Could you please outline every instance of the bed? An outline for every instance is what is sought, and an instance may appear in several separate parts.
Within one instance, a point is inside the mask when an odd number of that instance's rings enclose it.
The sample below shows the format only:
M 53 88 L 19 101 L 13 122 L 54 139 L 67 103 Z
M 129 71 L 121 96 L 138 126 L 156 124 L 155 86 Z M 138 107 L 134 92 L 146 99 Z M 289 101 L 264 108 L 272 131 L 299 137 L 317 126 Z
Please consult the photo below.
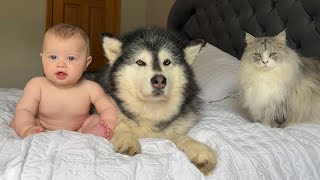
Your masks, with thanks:
M 199 170 L 192 164 L 184 153 L 178 150 L 170 140 L 149 138 L 141 139 L 142 153 L 131 157 L 114 152 L 109 141 L 100 137 L 63 130 L 44 132 L 21 140 L 8 125 L 14 113 L 15 106 L 23 91 L 19 89 L 0 88 L 0 179 L 139 179 L 197 179 L 235 179 L 246 180 L 269 179 L 306 179 L 315 180 L 320 179 L 320 125 L 306 124 L 291 126 L 284 129 L 265 127 L 257 123 L 252 123 L 238 112 L 236 100 L 237 74 L 239 63 L 245 45 L 243 40 L 245 31 L 257 36 L 274 35 L 286 28 L 289 44 L 300 53 L 306 56 L 320 57 L 320 1 L 316 0 L 213 0 L 176 0 L 170 12 L 168 19 L 168 29 L 174 31 L 187 40 L 202 38 L 207 42 L 192 65 L 197 79 L 202 89 L 200 97 L 203 101 L 203 108 L 200 113 L 201 121 L 188 133 L 191 137 L 204 143 L 216 150 L 218 157 L 218 163 L 211 176 L 203 176 Z

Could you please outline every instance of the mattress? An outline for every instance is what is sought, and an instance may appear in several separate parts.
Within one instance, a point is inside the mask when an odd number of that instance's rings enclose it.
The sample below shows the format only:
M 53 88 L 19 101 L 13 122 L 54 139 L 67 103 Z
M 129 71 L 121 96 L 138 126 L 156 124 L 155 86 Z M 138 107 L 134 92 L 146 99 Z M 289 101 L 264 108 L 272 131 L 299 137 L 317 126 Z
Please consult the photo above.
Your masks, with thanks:
M 216 150 L 218 157 L 218 164 L 211 176 L 203 176 L 199 170 L 190 162 L 187 156 L 170 141 L 165 139 L 145 138 L 140 140 L 143 152 L 132 157 L 114 152 L 109 141 L 101 137 L 64 130 L 50 131 L 38 134 L 21 139 L 8 125 L 13 116 L 16 104 L 22 94 L 22 90 L 0 88 L 0 179 L 87 179 L 144 179 L 148 180 L 155 179 L 237 179 L 245 180 L 270 179 L 320 179 L 320 126 L 309 124 L 293 126 L 283 129 L 265 127 L 259 124 L 249 122 L 226 103 L 204 103 L 201 113 L 201 121 L 188 133 L 191 137 L 204 143 Z

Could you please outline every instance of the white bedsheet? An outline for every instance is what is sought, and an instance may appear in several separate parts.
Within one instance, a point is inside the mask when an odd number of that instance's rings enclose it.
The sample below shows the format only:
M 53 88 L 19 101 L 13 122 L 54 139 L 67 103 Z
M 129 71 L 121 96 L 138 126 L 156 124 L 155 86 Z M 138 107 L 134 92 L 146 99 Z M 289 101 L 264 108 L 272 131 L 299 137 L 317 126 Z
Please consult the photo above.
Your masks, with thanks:
M 188 159 L 184 153 L 178 150 L 170 140 L 141 138 L 142 153 L 132 157 L 115 153 L 108 140 L 98 137 L 62 130 L 41 133 L 21 140 L 8 125 L 13 115 L 16 103 L 23 92 L 18 89 L 0 89 L 0 179 L 83 179 L 87 180 L 94 179 L 177 179 L 181 180 L 190 179 L 241 179 L 245 180 L 270 179 L 301 179 L 320 180 L 320 126 L 314 125 L 304 125 L 289 127 L 285 129 L 272 129 L 248 122 L 236 113 L 225 107 L 215 104 L 206 104 L 202 114 L 202 121 L 190 131 L 190 136 L 208 145 L 216 150 L 218 154 L 218 165 L 211 176 L 204 177 Z

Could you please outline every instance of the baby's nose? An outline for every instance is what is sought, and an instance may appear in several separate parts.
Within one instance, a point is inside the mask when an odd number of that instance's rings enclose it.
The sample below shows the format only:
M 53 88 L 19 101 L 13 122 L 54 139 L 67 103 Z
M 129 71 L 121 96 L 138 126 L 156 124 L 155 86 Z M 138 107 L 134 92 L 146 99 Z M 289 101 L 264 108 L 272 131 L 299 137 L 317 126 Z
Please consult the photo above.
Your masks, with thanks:
M 61 60 L 57 62 L 57 67 L 66 67 L 66 63 L 63 61 Z

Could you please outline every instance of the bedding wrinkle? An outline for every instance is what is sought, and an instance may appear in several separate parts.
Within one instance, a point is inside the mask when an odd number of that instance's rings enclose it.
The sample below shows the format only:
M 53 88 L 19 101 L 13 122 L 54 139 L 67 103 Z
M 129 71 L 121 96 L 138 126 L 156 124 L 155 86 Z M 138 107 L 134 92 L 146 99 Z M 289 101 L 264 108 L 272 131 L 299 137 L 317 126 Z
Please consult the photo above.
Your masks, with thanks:
M 318 125 L 304 124 L 300 126 L 292 126 L 283 129 L 273 128 L 267 128 L 258 123 L 252 123 L 231 108 L 228 104 L 204 102 L 200 117 L 202 120 L 189 132 L 189 136 L 217 150 L 218 156 L 218 162 L 216 168 L 211 176 L 206 177 L 190 162 L 185 153 L 179 150 L 171 141 L 157 138 L 144 138 L 139 140 L 142 148 L 142 153 L 133 157 L 120 154 L 114 152 L 109 141 L 101 137 L 64 130 L 50 131 L 34 135 L 24 139 L 19 138 L 12 129 L 8 127 L 14 105 L 19 98 L 13 98 L 20 95 L 7 91 L 3 93 L 0 89 L 0 179 L 72 179 L 121 179 L 164 179 L 221 180 L 229 179 L 246 180 L 269 179 L 273 180 L 284 179 L 320 179 L 320 129 Z M 2 100 L 2 96 L 6 96 L 6 100 Z
M 318 154 L 317 156 L 317 152 L 320 152 L 320 145 L 316 143 L 315 139 L 317 139 L 317 136 L 315 136 L 311 133 L 309 131 L 301 130 L 301 132 L 295 133 L 295 129 L 291 132 L 293 135 L 288 134 L 287 136 L 286 134 L 286 138 L 293 143 L 295 147 L 299 147 L 297 148 L 302 154 L 306 154 L 307 155 L 302 157 L 306 159 L 301 159 L 301 162 L 307 162 L 307 164 L 309 164 L 308 168 L 310 168 L 310 172 L 317 172 L 313 174 L 308 175 L 310 174 L 307 173 L 303 174 L 299 174 L 300 177 L 306 177 L 310 176 L 310 178 L 320 179 L 320 158 Z M 308 136 L 303 136 L 303 134 L 308 134 Z M 319 127 L 318 131 L 320 131 L 320 125 Z M 292 153 L 293 155 L 294 157 L 294 153 Z
M 243 149 L 239 148 L 237 148 L 238 144 L 237 142 L 241 141 L 241 139 L 238 139 L 232 132 L 231 128 L 229 129 L 224 128 L 226 127 L 224 123 L 223 124 L 223 119 L 218 119 L 220 120 L 215 119 L 215 121 L 221 121 L 218 123 L 220 126 L 215 128 L 219 131 L 215 131 L 212 135 L 207 138 L 211 139 L 216 138 L 220 140 L 215 142 L 214 142 L 218 148 L 220 146 L 218 153 L 220 157 L 220 153 L 222 158 L 220 161 L 219 160 L 220 164 L 218 162 L 218 168 L 219 170 L 219 166 L 224 166 L 224 169 L 228 169 L 228 170 L 230 174 L 225 174 L 223 175 L 223 179 L 231 179 L 235 178 L 231 175 L 234 174 L 238 174 L 241 178 L 242 179 L 246 179 L 251 176 L 251 179 L 258 179 L 258 175 L 255 171 L 251 171 L 248 169 L 255 169 L 254 164 L 248 157 L 247 159 L 248 156 Z M 208 128 L 208 126 L 204 125 L 200 124 L 202 125 L 195 126 L 197 127 Z M 231 135 L 234 142 L 229 140 L 230 136 L 229 135 Z M 195 131 L 200 132 L 198 128 L 197 130 Z M 225 161 L 229 163 L 222 163 Z M 228 135 L 225 134 L 228 131 Z M 194 138 L 198 138 L 200 137 L 196 137 Z M 224 137 L 223 134 L 225 135 Z
M 251 168 L 258 170 L 256 175 L 257 179 L 300 179 L 297 177 L 318 177 L 317 164 L 313 163 L 311 157 L 315 152 L 318 156 L 320 151 L 313 148 L 311 149 L 302 141 L 307 138 L 303 138 L 303 135 L 316 141 L 319 142 L 319 136 L 312 137 L 318 130 L 315 128 L 310 135 L 304 134 L 299 130 L 294 129 L 300 127 L 293 127 L 293 129 L 300 133 L 296 133 L 289 131 L 292 128 L 281 129 L 267 128 L 258 123 L 241 123 L 241 125 L 237 124 L 239 121 L 239 117 L 235 116 L 224 116 L 215 108 L 220 108 L 227 112 L 229 110 L 225 108 L 217 105 L 210 104 L 214 107 L 206 108 L 202 114 L 203 121 L 193 129 L 191 132 L 195 131 L 200 134 L 199 132 L 206 134 L 202 129 L 212 129 L 215 133 L 207 139 L 219 139 L 220 141 L 215 141 L 214 144 L 215 148 L 218 149 L 219 158 L 218 169 L 220 164 L 230 160 L 222 159 L 221 153 L 232 154 L 232 164 L 235 164 L 234 159 L 239 159 L 239 157 L 244 156 L 249 159 L 253 167 Z M 309 156 L 297 156 L 297 154 L 306 154 Z M 196 134 L 195 138 L 199 138 L 200 135 Z M 230 117 L 232 117 L 235 119 L 234 123 Z M 209 124 L 211 121 L 216 121 L 215 123 Z M 230 171 L 231 167 L 227 167 L 228 171 Z M 230 177 L 225 174 L 224 178 Z M 239 148 L 243 152 L 238 152 Z M 233 155 L 233 153 L 238 153 L 237 155 Z M 246 140 L 245 143 L 241 141 Z M 225 137 L 221 135 L 227 135 Z M 268 169 L 270 171 L 264 171 Z M 239 175 L 239 172 L 235 173 Z M 230 130 L 226 128 L 227 126 Z

